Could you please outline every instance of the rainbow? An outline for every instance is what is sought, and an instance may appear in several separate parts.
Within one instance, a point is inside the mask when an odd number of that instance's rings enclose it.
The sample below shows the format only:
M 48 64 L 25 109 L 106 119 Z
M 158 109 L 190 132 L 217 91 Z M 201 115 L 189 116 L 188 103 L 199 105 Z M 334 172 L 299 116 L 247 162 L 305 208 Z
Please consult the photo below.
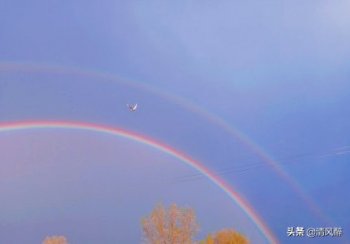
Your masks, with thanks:
M 259 230 L 267 239 L 271 243 L 280 243 L 266 224 L 245 199 L 241 196 L 227 183 L 213 172 L 212 172 L 200 162 L 195 160 L 183 153 L 165 144 L 144 135 L 138 134 L 134 132 L 119 128 L 96 124 L 83 122 L 69 121 L 22 121 L 20 122 L 16 122 L 0 123 L 0 133 L 5 132 L 34 129 L 67 129 L 80 130 L 106 134 L 114 136 L 118 136 L 144 144 L 153 148 L 159 150 L 180 160 L 202 174 L 223 191 L 234 201 L 238 204 L 238 205 L 245 213 L 256 225 Z
M 221 128 L 244 145 L 274 171 L 282 180 L 286 182 L 289 186 L 303 201 L 311 212 L 326 224 L 332 225 L 332 220 L 327 216 L 324 213 L 311 197 L 303 190 L 299 183 L 294 180 L 280 165 L 276 160 L 275 160 L 259 146 L 252 141 L 248 136 L 241 132 L 223 119 L 216 115 L 203 109 L 184 98 L 178 97 L 151 86 L 121 78 L 115 75 L 104 72 L 94 71 L 90 71 L 78 68 L 71 68 L 62 66 L 46 65 L 31 63 L 2 62 L 0 65 L 0 72 L 18 71 L 25 72 L 42 72 L 69 75 L 75 75 L 85 77 L 93 77 L 97 78 L 102 82 L 116 82 L 152 93 L 176 104 L 187 110 L 192 112 L 205 119 L 211 123 Z

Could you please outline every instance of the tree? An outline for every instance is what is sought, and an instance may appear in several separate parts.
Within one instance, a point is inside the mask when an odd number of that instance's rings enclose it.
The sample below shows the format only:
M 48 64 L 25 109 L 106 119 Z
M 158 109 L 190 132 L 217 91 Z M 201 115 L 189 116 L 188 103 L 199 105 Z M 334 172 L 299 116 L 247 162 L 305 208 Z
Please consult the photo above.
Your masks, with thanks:
M 249 241 L 243 235 L 239 233 L 234 230 L 230 229 L 225 229 L 216 233 L 212 236 L 213 235 L 208 235 L 208 236 L 205 240 L 201 241 L 201 244 L 249 244 Z
M 52 236 L 50 237 L 46 237 L 44 241 L 43 240 L 43 244 L 68 244 L 68 243 L 67 239 L 63 236 Z
M 143 231 L 146 243 L 155 244 L 188 244 L 193 243 L 194 236 L 198 231 L 198 225 L 195 218 L 195 214 L 192 209 L 180 208 L 173 204 L 167 209 L 164 208 L 163 205 L 159 205 L 154 209 L 150 215 L 142 220 Z

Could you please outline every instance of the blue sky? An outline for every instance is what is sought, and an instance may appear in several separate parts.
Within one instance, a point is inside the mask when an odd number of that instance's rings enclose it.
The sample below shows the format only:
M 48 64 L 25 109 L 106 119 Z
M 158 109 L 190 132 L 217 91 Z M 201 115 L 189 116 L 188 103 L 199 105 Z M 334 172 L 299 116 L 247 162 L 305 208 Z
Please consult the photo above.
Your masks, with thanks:
M 178 1 L 174 2 L 154 1 L 77 1 L 64 3 L 57 1 L 14 1 L 2 0 L 0 12 L 0 121 L 41 120 L 79 120 L 121 127 L 158 139 L 201 161 L 210 168 L 218 172 L 247 199 L 283 243 L 293 243 L 296 239 L 286 238 L 287 226 L 304 226 L 324 227 L 324 223 L 310 211 L 297 193 L 278 175 L 261 161 L 253 151 L 218 125 L 188 109 L 193 104 L 217 116 L 245 135 L 280 164 L 337 226 L 343 227 L 345 237 L 350 223 L 345 217 L 350 215 L 346 190 L 350 186 L 349 171 L 349 154 L 339 154 L 339 148 L 350 145 L 349 73 L 350 59 L 350 20 L 348 14 L 350 3 L 344 0 L 328 1 L 223 1 L 214 3 L 210 1 Z M 133 101 L 139 102 L 140 110 L 131 115 L 126 109 L 125 104 Z M 207 229 L 223 226 L 220 221 L 210 226 L 211 219 L 199 216 Z M 156 93 L 133 86 L 135 82 L 161 91 Z M 19 140 L 16 136 L 0 135 L 2 143 Z M 72 69 L 82 69 L 96 74 L 87 76 L 68 71 Z M 173 179 L 197 174 L 178 170 Z M 109 73 L 121 78 L 111 80 L 101 77 L 96 73 Z M 171 197 L 154 194 L 154 205 L 159 200 L 170 201 Z M 208 185 L 205 179 L 190 180 L 188 184 Z M 66 67 L 66 72 L 49 71 L 48 66 Z M 165 93 L 189 101 L 178 104 Z M 193 199 L 180 194 L 178 201 L 191 203 Z M 204 203 L 210 196 L 203 191 L 197 194 Z M 79 232 L 66 235 L 79 243 Z M 34 64 L 38 68 L 30 71 L 22 69 Z M 1 160 L 2 167 L 9 167 L 10 161 Z M 70 154 L 66 154 L 64 163 L 70 165 Z M 216 197 L 224 199 L 220 192 L 214 190 Z M 95 154 L 108 160 L 98 149 Z M 4 67 L 10 62 L 14 68 L 10 70 Z M 117 82 L 122 78 L 131 81 L 124 83 Z M 41 150 L 32 150 L 33 158 Z M 93 143 L 100 143 L 101 138 L 97 136 Z M 110 143 L 117 147 L 124 143 Z M 97 165 L 91 162 L 91 167 L 98 169 Z M 186 182 L 180 184 L 186 191 Z M 238 211 L 234 205 L 230 211 Z M 149 150 L 142 147 L 136 151 Z M 233 170 L 225 174 L 226 168 Z M 241 174 L 239 169 L 248 170 Z M 116 160 L 114 154 L 109 160 Z M 252 164 L 258 166 L 247 169 Z M 298 241 L 311 241 L 306 238 Z

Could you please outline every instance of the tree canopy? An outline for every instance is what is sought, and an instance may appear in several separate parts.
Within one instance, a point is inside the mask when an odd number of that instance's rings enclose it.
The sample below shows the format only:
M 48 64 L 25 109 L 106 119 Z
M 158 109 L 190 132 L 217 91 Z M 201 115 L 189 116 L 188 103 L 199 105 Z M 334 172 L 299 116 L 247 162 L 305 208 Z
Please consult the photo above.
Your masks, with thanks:
M 51 237 L 46 237 L 44 241 L 43 240 L 43 244 L 68 244 L 68 243 L 67 239 L 63 236 L 49 236 Z
M 155 244 L 191 244 L 195 243 L 206 244 L 249 244 L 248 239 L 233 229 L 224 229 L 213 234 L 209 234 L 205 239 L 199 242 L 194 240 L 195 236 L 199 229 L 195 214 L 193 210 L 188 208 L 181 208 L 174 204 L 167 208 L 162 205 L 158 205 L 151 213 L 151 214 L 142 220 L 142 224 L 144 237 L 146 243 Z
M 249 244 L 249 241 L 241 234 L 232 229 L 226 229 L 219 231 L 212 235 L 208 235 L 206 239 L 200 242 L 202 244 Z
M 175 204 L 173 204 L 167 210 L 163 205 L 159 205 L 154 209 L 150 215 L 142 220 L 142 224 L 144 236 L 146 242 L 152 244 L 189 244 L 194 242 L 194 237 L 198 230 L 198 224 L 197 224 L 194 211 L 192 209 L 180 208 Z

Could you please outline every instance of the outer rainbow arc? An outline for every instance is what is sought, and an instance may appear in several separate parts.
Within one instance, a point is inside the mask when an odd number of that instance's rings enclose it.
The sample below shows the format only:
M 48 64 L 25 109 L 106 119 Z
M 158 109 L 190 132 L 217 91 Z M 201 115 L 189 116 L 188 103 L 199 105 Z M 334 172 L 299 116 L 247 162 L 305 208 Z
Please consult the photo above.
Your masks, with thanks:
M 14 131 L 32 129 L 69 129 L 90 131 L 123 137 L 149 146 L 159 150 L 180 160 L 204 175 L 228 195 L 231 199 L 235 201 L 238 205 L 256 225 L 261 233 L 265 236 L 270 243 L 279 243 L 278 240 L 261 218 L 253 209 L 245 199 L 241 196 L 228 184 L 222 179 L 199 162 L 169 146 L 146 136 L 130 131 L 119 128 L 90 123 L 73 121 L 23 121 L 17 122 L 0 123 L 0 132 Z
M 207 111 L 183 98 L 175 96 L 158 89 L 155 87 L 149 86 L 141 83 L 129 82 L 125 79 L 121 79 L 113 74 L 103 72 L 86 70 L 78 68 L 69 68 L 61 66 L 45 65 L 30 63 L 0 62 L 0 71 L 14 71 L 18 70 L 26 72 L 46 72 L 50 73 L 52 72 L 60 74 L 70 74 L 88 77 L 97 77 L 111 81 L 117 81 L 123 84 L 127 84 L 128 86 L 146 90 L 175 103 L 190 111 L 192 111 L 205 118 L 209 121 L 219 126 L 232 136 L 239 140 L 244 145 L 251 150 L 269 166 L 270 166 L 272 170 L 288 184 L 294 192 L 301 196 L 302 199 L 312 213 L 313 213 L 323 221 L 328 224 L 333 222 L 328 216 L 327 217 L 311 197 L 307 195 L 300 185 L 279 165 L 277 161 L 267 154 L 263 149 L 253 142 L 247 136 L 218 116 L 212 113 Z

